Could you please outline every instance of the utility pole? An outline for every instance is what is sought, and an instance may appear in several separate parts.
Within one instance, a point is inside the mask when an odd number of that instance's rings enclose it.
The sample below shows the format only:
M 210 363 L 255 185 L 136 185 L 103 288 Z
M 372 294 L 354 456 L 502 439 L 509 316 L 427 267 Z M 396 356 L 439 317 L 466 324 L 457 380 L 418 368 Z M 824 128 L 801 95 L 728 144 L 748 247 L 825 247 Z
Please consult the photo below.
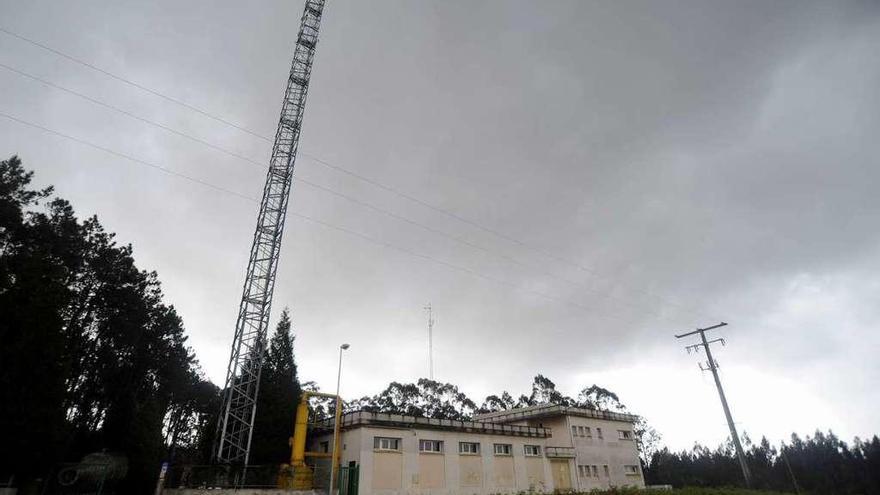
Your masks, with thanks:
M 429 375 L 429 379 L 433 381 L 434 380 L 433 363 L 433 358 L 432 337 L 434 321 L 433 316 L 432 307 L 431 303 L 427 303 L 429 304 L 423 308 L 428 312 L 428 355 Z
M 692 351 L 697 352 L 701 346 L 705 350 L 707 357 L 707 368 L 703 368 L 702 363 L 699 364 L 702 371 L 710 370 L 712 372 L 729 428 L 743 474 L 745 482 L 747 488 L 751 486 L 751 475 L 746 462 L 745 456 L 723 389 L 717 370 L 717 363 L 713 358 L 711 353 L 710 344 L 720 342 L 725 346 L 725 340 L 721 338 L 710 341 L 706 339 L 705 332 L 728 325 L 724 321 L 716 325 L 705 328 L 699 328 L 694 331 L 679 335 L 675 335 L 676 338 L 682 338 L 696 334 L 700 334 L 701 342 L 696 344 L 685 346 L 689 353 Z

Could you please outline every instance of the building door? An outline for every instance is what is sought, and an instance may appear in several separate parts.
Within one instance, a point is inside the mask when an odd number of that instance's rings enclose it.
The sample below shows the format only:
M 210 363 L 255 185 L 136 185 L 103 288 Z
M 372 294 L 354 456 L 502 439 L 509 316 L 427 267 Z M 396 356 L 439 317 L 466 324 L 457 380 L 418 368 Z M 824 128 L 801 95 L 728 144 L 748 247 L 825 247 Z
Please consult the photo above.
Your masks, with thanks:
M 359 468 L 353 460 L 348 466 L 340 466 L 339 468 L 338 485 L 339 495 L 358 495 Z
M 569 490 L 572 488 L 571 481 L 570 462 L 567 460 L 551 460 L 551 467 L 554 486 L 554 490 Z

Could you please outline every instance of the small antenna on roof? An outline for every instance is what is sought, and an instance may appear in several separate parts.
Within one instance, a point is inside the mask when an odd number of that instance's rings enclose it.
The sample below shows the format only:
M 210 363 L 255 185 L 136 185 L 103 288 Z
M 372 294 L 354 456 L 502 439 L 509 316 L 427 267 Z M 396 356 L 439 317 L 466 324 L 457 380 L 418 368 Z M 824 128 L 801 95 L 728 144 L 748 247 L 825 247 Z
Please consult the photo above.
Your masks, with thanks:
M 434 380 L 433 365 L 433 360 L 432 337 L 434 321 L 432 307 L 431 303 L 429 303 L 423 308 L 427 311 L 428 317 L 428 363 L 429 379 L 433 381 Z

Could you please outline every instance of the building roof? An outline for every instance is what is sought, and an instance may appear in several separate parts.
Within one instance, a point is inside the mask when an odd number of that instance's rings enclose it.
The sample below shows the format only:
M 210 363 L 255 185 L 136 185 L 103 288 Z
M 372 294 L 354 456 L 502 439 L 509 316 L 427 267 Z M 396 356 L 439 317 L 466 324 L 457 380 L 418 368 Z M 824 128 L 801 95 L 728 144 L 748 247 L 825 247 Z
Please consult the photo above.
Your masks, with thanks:
M 551 438 L 551 432 L 550 428 L 506 424 L 502 422 L 449 420 L 364 411 L 354 411 L 342 415 L 340 426 L 343 430 L 367 426 L 395 428 L 408 428 L 431 429 L 486 434 L 540 438 Z M 334 418 L 330 417 L 317 424 L 316 429 L 333 429 Z
M 592 409 L 570 407 L 556 404 L 544 404 L 540 405 L 524 407 L 476 415 L 474 421 L 498 423 L 508 423 L 517 421 L 560 416 L 573 416 L 633 423 L 639 418 L 635 415 Z

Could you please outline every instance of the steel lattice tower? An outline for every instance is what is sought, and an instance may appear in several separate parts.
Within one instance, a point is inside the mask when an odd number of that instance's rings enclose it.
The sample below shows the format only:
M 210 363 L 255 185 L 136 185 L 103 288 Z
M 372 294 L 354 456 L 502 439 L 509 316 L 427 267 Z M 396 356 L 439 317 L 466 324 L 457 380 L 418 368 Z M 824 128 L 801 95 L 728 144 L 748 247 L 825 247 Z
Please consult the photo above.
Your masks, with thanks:
M 214 455 L 215 462 L 247 464 L 256 409 L 263 354 L 282 237 L 307 93 L 325 0 L 306 0 L 271 156 L 249 259 L 229 363 Z

